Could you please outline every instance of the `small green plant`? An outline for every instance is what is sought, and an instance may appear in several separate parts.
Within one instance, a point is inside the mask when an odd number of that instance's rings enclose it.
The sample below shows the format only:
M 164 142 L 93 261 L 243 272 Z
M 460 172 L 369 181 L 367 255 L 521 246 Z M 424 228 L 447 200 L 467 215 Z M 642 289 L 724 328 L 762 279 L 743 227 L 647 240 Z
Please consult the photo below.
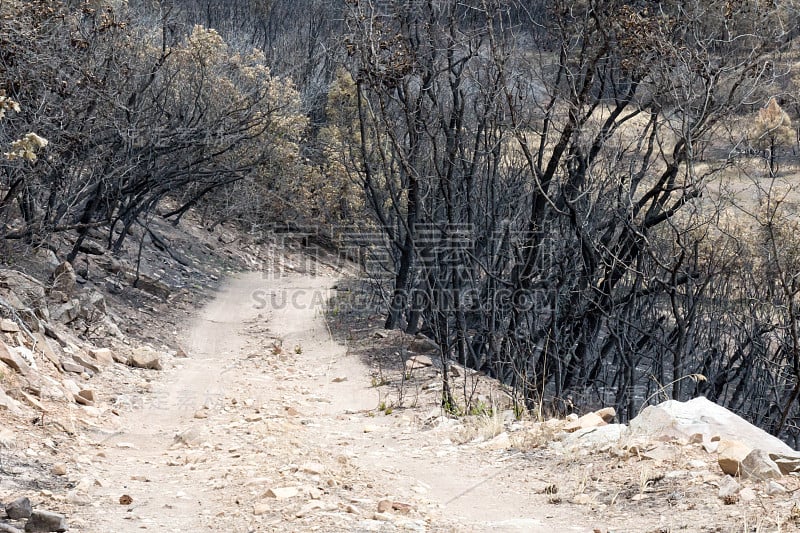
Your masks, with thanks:
M 483 401 L 480 400 L 470 405 L 469 409 L 467 414 L 471 415 L 482 416 L 493 416 L 494 412 L 493 408 Z

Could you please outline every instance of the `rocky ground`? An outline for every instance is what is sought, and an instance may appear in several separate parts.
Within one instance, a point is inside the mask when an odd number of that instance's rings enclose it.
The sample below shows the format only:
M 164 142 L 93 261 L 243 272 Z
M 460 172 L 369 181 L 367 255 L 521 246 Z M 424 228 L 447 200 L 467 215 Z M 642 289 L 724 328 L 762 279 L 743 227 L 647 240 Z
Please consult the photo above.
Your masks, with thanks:
M 454 365 L 455 384 L 473 400 L 460 417 L 447 416 L 440 408 L 440 368 L 429 340 L 380 329 L 381 316 L 346 306 L 352 294 L 333 261 L 312 262 L 283 245 L 249 241 L 223 230 L 209 235 L 197 226 L 183 234 L 156 228 L 174 250 L 145 258 L 145 282 L 132 287 L 132 263 L 90 254 L 73 274 L 54 260 L 33 279 L 15 272 L 13 264 L 0 271 L 0 361 L 0 497 L 8 517 L 0 519 L 0 531 L 271 531 L 794 531 L 800 523 L 793 451 L 703 400 L 646 409 L 629 427 L 615 424 L 610 410 L 557 420 L 515 417 L 503 388 L 491 379 Z M 35 265 L 45 265 L 49 254 L 39 252 Z

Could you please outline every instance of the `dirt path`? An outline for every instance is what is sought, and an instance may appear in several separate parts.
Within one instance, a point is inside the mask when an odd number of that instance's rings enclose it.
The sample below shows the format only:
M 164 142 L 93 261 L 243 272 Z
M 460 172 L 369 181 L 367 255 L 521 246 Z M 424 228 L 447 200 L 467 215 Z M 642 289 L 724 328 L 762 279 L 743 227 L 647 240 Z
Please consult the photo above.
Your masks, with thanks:
M 153 386 L 140 407 L 121 412 L 120 431 L 96 437 L 90 471 L 94 484 L 90 494 L 93 505 L 80 512 L 87 531 L 112 532 L 147 530 L 180 532 L 191 531 L 591 531 L 580 516 L 561 507 L 542 508 L 541 488 L 548 482 L 534 472 L 515 474 L 498 454 L 466 451 L 451 442 L 448 427 L 420 430 L 426 414 L 411 410 L 375 416 L 379 398 L 366 367 L 332 339 L 321 311 L 334 278 L 300 276 L 266 279 L 255 273 L 231 280 L 182 336 L 190 357 L 161 372 L 149 372 Z M 395 509 L 378 514 L 380 500 L 395 502 Z

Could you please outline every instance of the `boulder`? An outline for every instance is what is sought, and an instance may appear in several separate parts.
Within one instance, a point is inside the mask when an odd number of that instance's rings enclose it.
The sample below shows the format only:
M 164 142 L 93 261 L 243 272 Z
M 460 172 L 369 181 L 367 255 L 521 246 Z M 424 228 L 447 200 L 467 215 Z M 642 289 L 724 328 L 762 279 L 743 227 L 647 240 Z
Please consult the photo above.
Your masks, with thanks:
M 54 296 L 54 293 L 58 293 L 58 299 L 62 301 L 66 301 L 74 295 L 77 286 L 76 275 L 71 263 L 66 261 L 58 266 L 55 270 L 52 277 L 51 296 Z
M 405 368 L 406 372 L 410 372 L 418 368 L 423 368 L 432 367 L 434 364 L 431 358 L 427 356 L 423 355 L 415 355 L 408 359 L 405 363 Z
M 128 366 L 139 368 L 157 370 L 162 370 L 163 368 L 160 361 L 158 353 L 142 350 L 138 350 L 129 356 L 126 362 Z
M 569 432 L 573 432 L 578 430 L 602 426 L 606 425 L 605 420 L 595 412 L 585 414 L 576 420 L 570 422 L 564 426 L 564 431 Z
M 90 239 L 84 239 L 79 246 L 79 251 L 88 255 L 95 255 L 100 256 L 105 255 L 106 247 L 97 242 Z
M 719 498 L 724 499 L 728 499 L 736 497 L 740 489 L 739 483 L 732 477 L 729 475 L 723 478 L 719 483 Z
M 39 248 L 35 250 L 34 255 L 36 258 L 38 263 L 47 265 L 50 267 L 55 268 L 59 266 L 61 262 L 56 255 L 54 251 L 48 248 Z
M 564 446 L 571 449 L 578 448 L 586 448 L 594 450 L 602 451 L 619 445 L 628 434 L 629 431 L 627 426 L 623 424 L 610 424 L 601 426 L 581 429 L 567 435 L 563 441 Z M 555 429 L 558 429 L 554 422 L 550 425 Z
M 79 364 L 71 360 L 65 360 L 61 362 L 62 369 L 66 372 L 81 374 L 85 372 L 86 368 Z
M 599 416 L 607 423 L 612 423 L 616 415 L 616 410 L 612 407 L 607 407 L 594 412 Z
M 0 319 L 0 332 L 15 333 L 20 331 L 20 328 L 18 324 L 12 320 L 4 318 Z
M 438 345 L 431 339 L 423 335 L 418 335 L 410 341 L 408 348 L 409 351 L 420 354 L 435 353 L 439 351 Z
M 27 363 L 14 349 L 7 346 L 4 342 L 0 340 L 0 361 L 1 361 L 18 373 L 24 376 L 29 376 L 31 371 L 30 367 Z
M 32 513 L 32 506 L 28 497 L 21 497 L 5 505 L 5 510 L 8 517 L 13 520 L 17 520 L 26 519 L 30 517 Z
M 101 365 L 105 366 L 112 365 L 115 361 L 114 354 L 111 349 L 107 348 L 95 348 L 89 350 L 89 353 L 94 360 Z
M 675 438 L 689 441 L 696 440 L 699 435 L 703 442 L 710 441 L 716 437 L 737 441 L 753 449 L 759 449 L 772 453 L 793 455 L 797 452 L 777 438 L 754 426 L 725 408 L 714 403 L 702 396 L 686 402 L 672 400 L 664 402 L 656 406 L 649 406 L 630 422 L 631 430 L 636 434 L 646 435 L 651 438 L 664 439 Z
M 21 414 L 19 403 L 14 399 L 9 396 L 0 388 L 0 412 L 5 410 L 13 414 L 17 415 Z
M 778 479 L 782 477 L 781 471 L 776 463 L 772 460 L 767 452 L 757 449 L 750 452 L 741 463 L 741 474 L 743 478 L 761 481 L 766 481 L 772 479 Z
M 139 277 L 134 280 L 133 285 L 134 287 L 163 300 L 167 300 L 172 292 L 170 287 L 161 281 L 146 275 L 140 273 Z
M 62 515 L 48 511 L 34 510 L 25 526 L 25 531 L 29 533 L 34 532 L 64 532 L 68 530 L 66 518 Z
M 740 442 L 728 439 L 720 440 L 717 447 L 718 459 L 718 463 L 723 472 L 732 476 L 738 476 L 741 472 L 741 462 L 751 453 L 752 448 Z
M 287 499 L 295 497 L 299 494 L 299 489 L 295 487 L 275 487 L 269 489 L 262 495 L 263 497 L 279 499 Z
M 59 322 L 63 324 L 69 324 L 81 316 L 81 305 L 79 299 L 72 299 L 64 303 L 56 304 L 50 308 L 50 315 L 52 320 Z
M 58 356 L 43 333 L 39 332 L 33 332 L 32 336 L 35 343 L 35 349 L 51 362 L 56 365 L 58 364 Z
M 800 454 L 794 454 L 794 455 L 769 453 L 769 456 L 777 465 L 783 475 L 794 474 L 800 473 Z
M 73 353 L 72 358 L 75 362 L 86 368 L 90 369 L 94 373 L 99 373 L 100 369 L 94 360 L 86 356 L 79 353 Z
M 91 291 L 82 293 L 79 298 L 80 304 L 80 316 L 88 321 L 94 319 L 107 315 L 107 307 L 104 296 L 99 291 L 93 290 Z

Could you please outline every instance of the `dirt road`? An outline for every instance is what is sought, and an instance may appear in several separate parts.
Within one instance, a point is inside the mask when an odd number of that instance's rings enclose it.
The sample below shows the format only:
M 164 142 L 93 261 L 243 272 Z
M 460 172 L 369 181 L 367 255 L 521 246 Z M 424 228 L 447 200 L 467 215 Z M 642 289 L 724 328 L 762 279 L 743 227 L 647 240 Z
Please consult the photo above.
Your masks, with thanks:
M 93 443 L 91 505 L 80 512 L 87 531 L 114 532 L 147 530 L 176 532 L 197 531 L 588 531 L 579 516 L 557 507 L 541 508 L 541 480 L 534 473 L 513 473 L 493 453 L 466 453 L 450 440 L 451 432 L 445 424 L 435 429 L 420 429 L 426 414 L 411 410 L 375 415 L 380 395 L 370 382 L 368 369 L 331 338 L 321 309 L 335 280 L 329 277 L 295 276 L 266 279 L 258 273 L 232 279 L 181 336 L 189 356 L 161 372 L 145 371 L 152 380 L 150 390 L 135 407 L 121 411 L 120 430 L 108 435 L 99 434 Z M 378 513 L 381 499 L 396 505 L 391 510 Z

